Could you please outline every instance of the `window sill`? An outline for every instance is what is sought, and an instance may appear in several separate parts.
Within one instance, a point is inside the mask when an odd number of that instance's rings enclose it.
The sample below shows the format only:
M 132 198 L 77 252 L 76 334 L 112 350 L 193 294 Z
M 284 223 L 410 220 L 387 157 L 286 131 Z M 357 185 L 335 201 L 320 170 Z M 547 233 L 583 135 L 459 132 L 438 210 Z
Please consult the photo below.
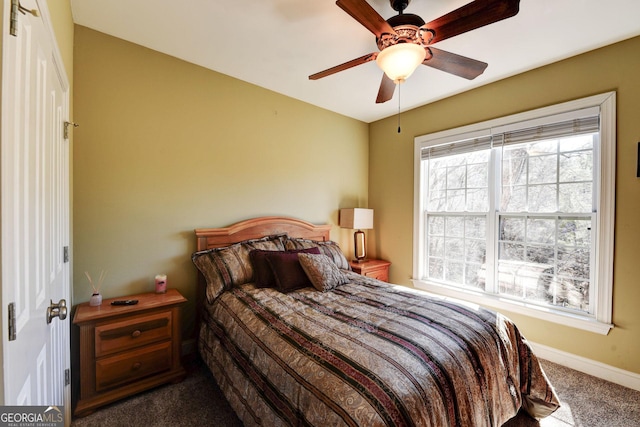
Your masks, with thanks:
M 412 282 L 415 288 L 427 291 L 442 296 L 454 298 L 489 307 L 493 309 L 509 311 L 542 320 L 560 324 L 571 327 L 603 335 L 607 335 L 614 326 L 613 324 L 601 322 L 590 316 L 571 313 L 547 307 L 543 307 L 521 301 L 516 301 L 496 296 L 491 296 L 470 290 L 464 290 L 444 285 L 431 283 L 421 280 L 413 279 Z

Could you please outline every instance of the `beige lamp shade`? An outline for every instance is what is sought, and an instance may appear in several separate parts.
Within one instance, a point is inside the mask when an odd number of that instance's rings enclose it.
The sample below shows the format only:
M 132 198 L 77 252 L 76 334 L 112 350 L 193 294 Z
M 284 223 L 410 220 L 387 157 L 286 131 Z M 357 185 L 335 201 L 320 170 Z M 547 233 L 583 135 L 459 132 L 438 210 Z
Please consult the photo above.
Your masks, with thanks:
M 373 229 L 373 209 L 355 208 L 350 208 L 348 209 L 340 209 L 339 225 L 341 228 L 360 229 Z
M 339 224 L 341 228 L 348 228 L 357 230 L 354 234 L 354 257 L 356 262 L 363 262 L 366 258 L 366 247 L 365 234 L 362 229 L 373 229 L 373 209 L 355 208 L 350 208 L 348 209 L 340 209 Z

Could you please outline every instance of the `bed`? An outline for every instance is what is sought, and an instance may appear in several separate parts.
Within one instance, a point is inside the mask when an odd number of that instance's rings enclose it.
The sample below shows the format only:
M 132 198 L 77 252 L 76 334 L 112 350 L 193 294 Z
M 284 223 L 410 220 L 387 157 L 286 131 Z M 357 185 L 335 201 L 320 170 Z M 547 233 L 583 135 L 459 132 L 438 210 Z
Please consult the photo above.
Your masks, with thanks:
M 559 408 L 558 398 L 526 340 L 512 322 L 500 314 L 473 305 L 437 297 L 406 287 L 389 284 L 353 273 L 337 244 L 329 240 L 330 225 L 315 225 L 296 219 L 281 217 L 262 217 L 239 222 L 229 227 L 196 230 L 197 249 L 191 258 L 198 269 L 199 351 L 227 399 L 245 426 L 311 425 L 316 426 L 501 426 L 523 409 L 535 418 L 543 418 Z M 306 275 L 306 286 L 301 283 L 300 270 Z

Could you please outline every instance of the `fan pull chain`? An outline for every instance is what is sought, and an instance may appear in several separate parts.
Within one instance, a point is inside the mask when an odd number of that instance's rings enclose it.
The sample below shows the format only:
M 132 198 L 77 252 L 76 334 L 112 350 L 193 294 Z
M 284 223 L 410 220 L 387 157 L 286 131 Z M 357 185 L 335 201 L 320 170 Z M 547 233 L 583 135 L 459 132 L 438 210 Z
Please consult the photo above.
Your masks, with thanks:
M 401 88 L 401 84 L 398 84 L 398 116 L 397 121 L 398 119 L 398 125 L 397 132 L 398 134 L 401 133 L 400 118 L 400 104 Z

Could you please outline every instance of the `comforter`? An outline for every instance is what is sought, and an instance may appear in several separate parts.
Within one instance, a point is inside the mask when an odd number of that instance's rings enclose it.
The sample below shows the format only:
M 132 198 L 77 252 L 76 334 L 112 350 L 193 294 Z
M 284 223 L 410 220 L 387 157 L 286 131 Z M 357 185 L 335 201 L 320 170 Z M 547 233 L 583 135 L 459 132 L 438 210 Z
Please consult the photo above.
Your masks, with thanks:
M 227 399 L 245 425 L 384 426 L 500 426 L 514 416 L 521 407 L 537 418 L 547 416 L 559 406 L 557 397 L 526 340 L 508 318 L 481 307 L 432 296 L 409 288 L 391 285 L 348 272 L 349 283 L 327 292 L 306 288 L 285 294 L 270 288 L 259 289 L 250 283 L 225 291 L 211 304 L 205 304 L 199 342 L 200 352 Z

